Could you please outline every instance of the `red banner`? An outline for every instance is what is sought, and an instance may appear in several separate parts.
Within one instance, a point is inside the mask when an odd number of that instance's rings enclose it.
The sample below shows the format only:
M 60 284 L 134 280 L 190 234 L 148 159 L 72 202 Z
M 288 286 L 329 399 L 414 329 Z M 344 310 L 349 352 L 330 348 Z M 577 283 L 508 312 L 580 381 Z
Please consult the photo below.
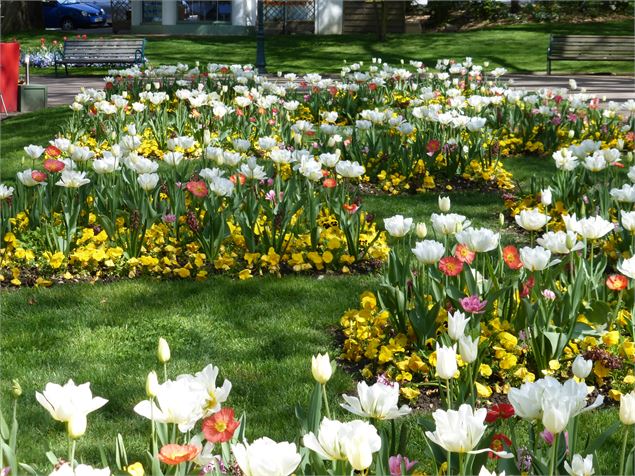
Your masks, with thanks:
M 18 103 L 18 84 L 19 74 L 20 52 L 20 47 L 19 43 L 14 42 L 10 43 L 0 43 L 0 90 L 4 102 L 4 106 L 0 103 L 0 113 L 5 113 L 4 107 L 6 106 L 6 112 L 16 112 Z

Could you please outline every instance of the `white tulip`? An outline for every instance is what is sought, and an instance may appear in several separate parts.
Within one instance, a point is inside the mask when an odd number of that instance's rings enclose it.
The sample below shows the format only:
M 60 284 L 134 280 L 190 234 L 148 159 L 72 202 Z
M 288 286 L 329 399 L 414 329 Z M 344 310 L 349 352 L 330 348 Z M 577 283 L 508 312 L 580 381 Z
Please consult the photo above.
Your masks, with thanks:
M 550 251 L 554 254 L 568 254 L 573 251 L 577 251 L 584 248 L 584 244 L 581 242 L 577 242 L 577 237 L 575 232 L 569 231 L 566 232 L 562 231 L 552 232 L 554 231 L 549 231 L 536 240 L 539 245 Z
M 157 395 L 159 384 L 158 377 L 155 371 L 148 372 L 148 374 L 145 387 L 146 391 L 146 395 L 151 398 Z
M 356 178 L 362 176 L 365 172 L 365 168 L 357 162 L 346 161 L 344 160 L 340 160 L 335 167 L 336 172 L 340 175 L 347 178 Z
M 79 172 L 74 170 L 70 170 L 64 169 L 61 174 L 60 180 L 56 182 L 56 185 L 66 188 L 78 188 L 86 184 L 90 183 L 90 179 L 86 178 L 86 172 Z
M 190 378 L 180 378 L 175 381 L 169 380 L 157 386 L 155 399 L 141 401 L 134 407 L 134 411 L 141 416 L 159 422 L 176 424 L 181 432 L 185 433 L 191 430 L 199 419 L 203 418 L 203 402 L 206 397 L 204 388 L 190 376 Z
M 265 171 L 263 166 L 257 164 L 257 161 L 255 157 L 250 157 L 246 163 L 241 164 L 240 171 L 247 179 L 259 180 L 263 180 L 267 178 Z
M 602 238 L 604 236 L 614 230 L 614 226 L 612 222 L 606 220 L 599 216 L 593 216 L 595 217 L 584 218 L 577 221 L 578 230 L 577 231 L 583 238 L 591 240 Z
M 515 220 L 518 225 L 524 229 L 528 231 L 536 231 L 541 229 L 549 222 L 550 218 L 549 216 L 543 213 L 539 209 L 535 208 L 533 209 L 526 209 L 522 210 L 515 216 Z
M 621 222 L 624 228 L 629 231 L 631 232 L 635 232 L 635 211 L 626 212 L 622 210 L 621 213 Z
M 438 199 L 438 206 L 441 212 L 446 213 L 450 211 L 451 207 L 451 202 L 450 198 L 446 196 L 446 197 L 439 196 Z
M 419 224 L 418 222 L 415 228 L 415 233 L 418 238 L 422 240 L 426 238 L 427 234 L 427 227 L 425 223 L 424 222 L 420 222 Z
M 540 196 L 541 198 L 541 204 L 544 206 L 548 206 L 552 204 L 552 202 L 553 198 L 551 189 L 548 186 L 548 188 L 541 190 Z
M 13 195 L 14 189 L 13 187 L 4 185 L 5 184 L 0 184 L 0 200 L 5 200 L 9 198 Z
M 428 265 L 436 264 L 445 253 L 445 247 L 442 243 L 432 240 L 424 240 L 415 244 L 415 248 L 411 249 L 416 258 L 420 263 Z
M 169 345 L 167 341 L 162 337 L 158 340 L 157 353 L 157 357 L 160 363 L 164 364 L 169 361 L 171 357 L 171 353 Z
M 620 404 L 619 417 L 621 422 L 625 425 L 635 425 L 635 390 L 634 390 L 628 394 L 622 395 L 620 399 Z
M 623 260 L 622 262 L 618 263 L 617 268 L 619 272 L 628 277 L 635 280 L 635 256 L 628 259 Z
M 524 267 L 530 271 L 540 271 L 546 269 L 550 265 L 549 262 L 551 256 L 551 252 L 538 245 L 536 248 L 524 247 L 520 249 L 520 257 Z
M 355 471 L 362 472 L 366 470 L 371 466 L 373 458 L 373 453 L 378 452 L 381 448 L 381 439 L 375 427 L 369 423 L 358 420 L 355 420 L 346 424 L 343 429 L 342 445 L 348 461 Z
M 111 154 L 107 155 L 105 152 L 103 158 L 99 159 L 95 159 L 92 163 L 93 168 L 97 174 L 105 174 L 112 173 L 120 169 L 119 163 L 119 159 L 115 156 Z
M 93 397 L 89 382 L 77 386 L 72 380 L 70 380 L 62 386 L 52 383 L 47 383 L 43 392 L 36 392 L 36 399 L 51 415 L 56 421 L 68 422 L 75 416 L 79 414 L 86 415 L 100 408 L 109 401 L 100 397 Z
M 588 389 L 585 383 L 570 379 L 562 384 L 552 377 L 548 376 L 535 382 L 524 383 L 520 388 L 512 388 L 508 395 L 509 400 L 518 416 L 526 420 L 533 421 L 541 419 L 543 424 L 547 430 L 554 434 L 562 432 L 567 425 L 571 418 L 600 406 L 603 402 L 602 394 L 592 404 L 587 406 Z
M 591 476 L 594 474 L 593 459 L 593 454 L 588 455 L 584 458 L 579 454 L 575 454 L 572 459 L 571 466 L 565 458 L 564 467 L 567 473 L 571 476 Z
M 183 155 L 181 152 L 169 151 L 170 152 L 166 152 L 163 156 L 163 159 L 165 163 L 171 166 L 177 166 L 181 163 L 183 159 Z
M 389 218 L 384 219 L 384 223 L 386 230 L 391 236 L 396 237 L 403 237 L 411 230 L 413 222 L 413 218 L 405 218 L 401 215 L 396 215 Z
M 288 476 L 292 474 L 301 462 L 302 457 L 298 452 L 294 443 L 283 442 L 278 443 L 266 437 L 255 440 L 251 445 L 246 442 L 232 445 L 231 449 L 238 465 L 245 476 Z
M 478 355 L 479 336 L 473 338 L 469 336 L 460 336 L 459 343 L 459 350 L 462 360 L 466 363 L 471 363 L 475 361 Z
M 303 436 L 303 445 L 307 448 L 315 452 L 321 459 L 333 461 L 343 461 L 347 459 L 342 443 L 343 429 L 345 424 L 335 420 L 331 420 L 325 417 L 320 424 L 319 430 L 317 436 L 312 432 Z
M 25 170 L 16 174 L 16 175 L 18 179 L 24 186 L 28 187 L 32 187 L 40 184 L 41 183 L 32 178 L 32 169 L 27 169 Z
M 409 414 L 412 410 L 406 404 L 398 408 L 399 392 L 399 385 L 396 383 L 388 383 L 378 382 L 370 386 L 365 382 L 359 382 L 357 386 L 358 397 L 354 397 L 346 395 L 342 396 L 345 402 L 340 405 L 348 411 L 358 416 L 383 420 L 395 419 Z
M 483 407 L 475 411 L 467 404 L 462 404 L 458 410 L 450 410 L 446 411 L 441 409 L 436 410 L 432 415 L 435 422 L 435 432 L 426 431 L 425 434 L 427 438 L 447 451 L 454 453 L 471 453 L 478 444 L 486 429 L 484 422 L 488 411 Z
M 592 369 L 593 365 L 593 361 L 584 359 L 581 355 L 578 355 L 574 361 L 572 365 L 572 370 L 575 376 L 581 379 L 586 379 L 590 373 Z
M 471 251 L 478 252 L 488 252 L 497 248 L 500 240 L 500 234 L 486 228 L 468 228 L 457 233 L 455 237 L 458 242 L 468 247 Z
M 312 367 L 311 367 L 313 378 L 319 383 L 323 385 L 326 384 L 332 375 L 332 368 L 330 360 L 328 353 L 323 354 L 325 355 L 320 354 L 312 357 Z
M 177 381 L 181 379 L 191 379 L 192 382 L 199 385 L 203 390 L 202 395 L 203 395 L 201 404 L 203 409 L 203 417 L 209 416 L 221 410 L 221 404 L 227 401 L 232 385 L 230 381 L 225 379 L 221 387 L 216 387 L 216 382 L 219 372 L 219 368 L 209 363 L 202 371 L 196 373 L 193 377 L 188 374 L 178 376 Z
M 67 423 L 67 432 L 70 438 L 74 440 L 78 439 L 85 434 L 87 427 L 87 416 L 82 413 L 77 413 L 70 418 Z
M 446 380 L 453 378 L 458 369 L 456 357 L 456 344 L 451 347 L 440 346 L 437 341 L 436 348 L 436 371 L 439 378 Z
M 381 440 L 374 426 L 361 420 L 356 420 L 346 423 L 324 418 L 321 423 L 317 437 L 314 433 L 309 433 L 303 437 L 303 443 L 305 447 L 315 452 L 322 459 L 332 461 L 343 461 L 348 460 L 354 469 L 361 471 L 369 467 L 372 462 L 372 454 L 380 450 L 381 446 Z
M 31 144 L 31 145 L 24 147 L 24 150 L 29 157 L 34 160 L 38 159 L 44 152 L 45 150 L 44 148 L 38 145 Z
M 575 169 L 578 165 L 578 159 L 574 156 L 570 150 L 566 149 L 561 149 L 561 150 L 554 152 L 552 156 L 555 162 L 556 168 L 566 171 L 571 171 Z
M 452 235 L 461 231 L 469 227 L 470 225 L 470 221 L 466 219 L 466 217 L 462 215 L 452 213 L 448 214 L 440 214 L 432 213 L 431 218 L 432 226 L 435 232 L 442 235 Z
M 137 181 L 140 187 L 145 191 L 151 191 L 155 189 L 158 183 L 159 179 L 159 175 L 155 173 L 144 173 L 137 176 Z
M 465 328 L 469 321 L 469 318 L 466 318 L 464 313 L 458 310 L 453 313 L 455 314 L 448 313 L 448 333 L 451 338 L 456 341 L 457 340 L 464 336 Z
M 69 463 L 65 462 L 62 465 L 56 466 L 54 470 L 48 476 L 110 476 L 111 472 L 109 468 L 98 469 L 88 465 L 84 464 L 78 464 L 73 468 Z

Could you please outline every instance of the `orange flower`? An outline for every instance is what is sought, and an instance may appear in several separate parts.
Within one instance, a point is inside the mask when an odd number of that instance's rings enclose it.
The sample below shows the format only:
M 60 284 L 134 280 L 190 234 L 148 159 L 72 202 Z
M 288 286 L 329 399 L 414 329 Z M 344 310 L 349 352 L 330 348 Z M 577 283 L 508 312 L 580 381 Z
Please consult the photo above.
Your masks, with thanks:
M 220 443 L 229 441 L 240 424 L 234 417 L 234 410 L 231 408 L 224 408 L 212 416 L 205 419 L 202 424 L 202 430 L 206 439 L 213 443 Z
M 64 162 L 54 159 L 46 159 L 43 164 L 45 169 L 50 172 L 52 173 L 56 173 L 62 171 L 65 167 L 65 166 Z
M 606 280 L 606 286 L 611 290 L 616 291 L 620 291 L 627 288 L 628 284 L 628 279 L 624 276 L 620 274 L 614 274 L 608 276 Z
M 176 465 L 185 462 L 191 461 L 198 456 L 200 449 L 193 445 L 189 445 L 167 444 L 162 447 L 158 455 L 159 460 L 164 463 L 170 465 Z
M 442 272 L 448 276 L 456 276 L 460 274 L 463 268 L 463 262 L 456 258 L 452 256 L 442 258 L 439 262 L 439 268 Z
M 337 183 L 335 178 L 325 178 L 323 182 L 323 187 L 326 188 L 332 188 L 336 187 Z
M 470 264 L 474 261 L 476 254 L 475 252 L 470 250 L 468 247 L 463 244 L 458 244 L 455 249 L 454 253 L 454 257 L 455 257 L 460 261 L 464 263 Z
M 236 174 L 231 176 L 230 175 L 230 180 L 232 183 L 237 184 L 236 183 L 238 179 L 241 185 L 242 185 L 245 183 L 246 179 L 245 175 L 241 174 Z
M 207 196 L 208 192 L 207 186 L 203 180 L 195 181 L 191 180 L 186 185 L 187 190 L 191 192 L 195 196 L 199 198 L 203 198 Z
M 359 209 L 359 205 L 358 205 L 354 203 L 352 204 L 343 204 L 342 206 L 349 214 L 353 214 Z
M 57 157 L 61 155 L 61 150 L 57 147 L 53 145 L 49 145 L 45 150 L 45 154 L 49 157 Z
M 503 258 L 508 267 L 513 270 L 517 270 L 523 267 L 518 250 L 515 246 L 511 245 L 507 245 L 503 250 Z

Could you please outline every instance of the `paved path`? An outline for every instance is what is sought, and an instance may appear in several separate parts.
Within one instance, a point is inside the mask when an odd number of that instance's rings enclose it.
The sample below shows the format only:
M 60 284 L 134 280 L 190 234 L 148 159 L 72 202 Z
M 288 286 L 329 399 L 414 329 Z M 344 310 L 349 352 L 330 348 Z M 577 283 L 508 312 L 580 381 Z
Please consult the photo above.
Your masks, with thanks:
M 586 88 L 587 93 L 605 97 L 607 101 L 623 102 L 629 99 L 635 99 L 635 76 L 583 75 L 564 76 L 554 75 L 511 74 L 506 77 L 513 80 L 514 87 L 532 90 L 546 88 L 568 88 L 570 78 L 575 79 L 579 88 Z M 75 95 L 79 92 L 81 87 L 90 88 L 102 88 L 104 84 L 102 77 L 61 76 L 57 77 L 51 76 L 33 76 L 31 83 L 48 85 L 48 103 L 50 107 L 66 105 L 71 104 Z

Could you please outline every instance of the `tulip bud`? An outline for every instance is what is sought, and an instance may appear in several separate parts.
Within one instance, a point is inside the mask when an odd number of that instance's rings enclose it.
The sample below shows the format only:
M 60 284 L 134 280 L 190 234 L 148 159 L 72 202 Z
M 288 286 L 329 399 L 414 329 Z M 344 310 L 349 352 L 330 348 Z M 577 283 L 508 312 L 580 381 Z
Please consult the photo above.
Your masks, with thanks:
M 150 91 L 151 87 L 151 86 L 149 83 L 145 85 L 145 89 L 146 91 Z
M 499 223 L 502 228 L 505 224 L 505 217 L 503 213 L 499 213 Z
M 542 205 L 547 206 L 551 205 L 552 203 L 552 192 L 550 188 L 545 188 L 547 189 L 541 190 L 541 201 Z
M 575 135 L 575 131 L 572 129 L 568 131 L 568 136 L 570 139 L 574 138 Z
M 620 401 L 620 408 L 619 413 L 620 421 L 625 425 L 635 425 L 635 391 L 632 391 L 631 393 L 621 396 Z
M 438 199 L 438 206 L 441 212 L 446 213 L 450 211 L 451 206 L 451 202 L 449 197 L 443 197 L 439 196 Z
M 424 239 L 427 235 L 427 227 L 425 223 L 422 222 L 417 224 L 415 230 L 416 236 L 420 239 Z
M 161 337 L 159 340 L 157 352 L 157 356 L 160 363 L 167 363 L 170 359 L 171 355 L 170 351 L 170 347 L 165 339 Z
M 155 371 L 151 371 L 148 375 L 146 379 L 146 385 L 145 387 L 147 396 L 151 398 L 156 396 L 158 391 L 159 382 L 158 381 L 158 377 Z
M 22 394 L 22 390 L 21 386 L 18 381 L 19 380 L 14 379 L 13 381 L 12 379 L 12 394 L 15 399 L 18 399 Z
M 572 365 L 572 370 L 575 376 L 581 379 L 586 379 L 590 373 L 592 369 L 593 365 L 593 361 L 584 359 L 581 355 L 578 355 L 574 361 Z
M 73 415 L 72 415 L 67 424 L 67 428 L 68 434 L 71 439 L 78 439 L 85 434 L 87 426 L 87 416 L 83 413 L 78 413 Z
M 312 368 L 311 368 L 313 377 L 317 382 L 323 385 L 326 384 L 332 375 L 332 369 L 328 353 L 323 354 L 325 355 L 320 354 L 312 357 Z

